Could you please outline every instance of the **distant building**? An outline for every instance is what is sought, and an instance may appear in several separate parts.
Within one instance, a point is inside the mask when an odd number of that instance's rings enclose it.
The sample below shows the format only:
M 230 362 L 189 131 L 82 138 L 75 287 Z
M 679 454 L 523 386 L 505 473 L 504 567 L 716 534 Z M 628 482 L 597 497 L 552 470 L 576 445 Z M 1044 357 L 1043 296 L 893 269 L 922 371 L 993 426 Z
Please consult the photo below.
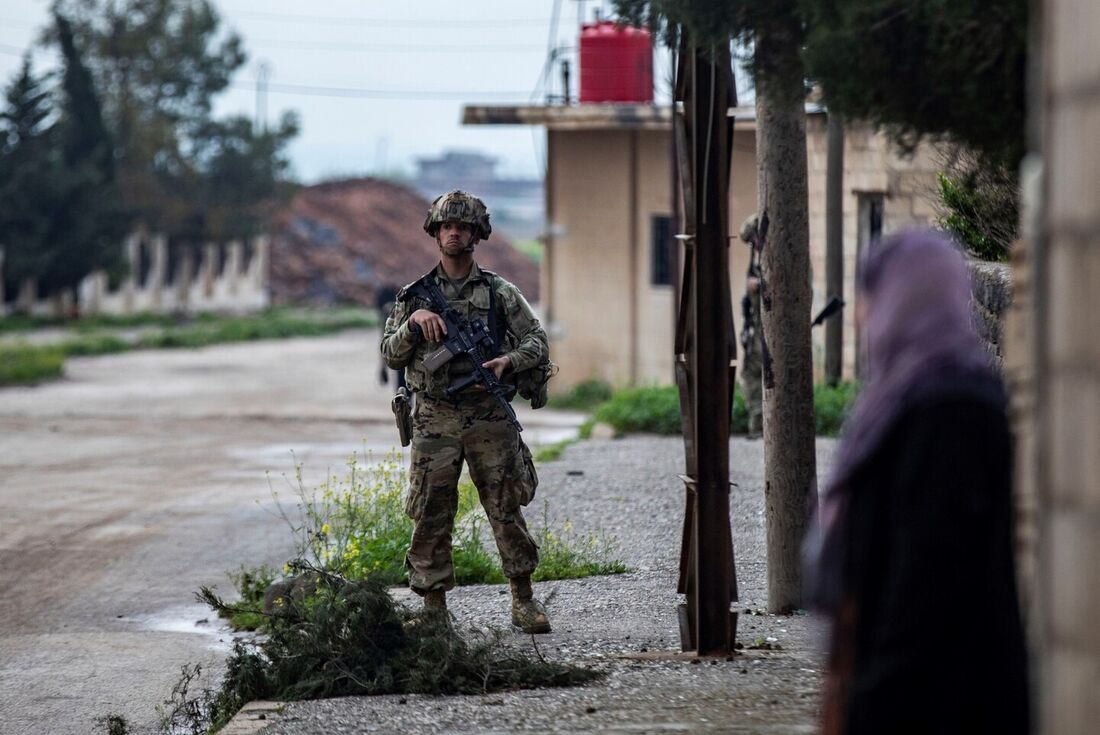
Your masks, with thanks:
M 461 188 L 483 198 L 489 208 L 493 225 L 514 240 L 529 240 L 538 238 L 544 228 L 543 183 L 539 178 L 521 179 L 498 177 L 495 171 L 499 159 L 477 151 L 447 150 L 437 157 L 422 157 L 417 160 L 417 173 L 412 184 L 414 189 L 429 200 L 450 189 Z

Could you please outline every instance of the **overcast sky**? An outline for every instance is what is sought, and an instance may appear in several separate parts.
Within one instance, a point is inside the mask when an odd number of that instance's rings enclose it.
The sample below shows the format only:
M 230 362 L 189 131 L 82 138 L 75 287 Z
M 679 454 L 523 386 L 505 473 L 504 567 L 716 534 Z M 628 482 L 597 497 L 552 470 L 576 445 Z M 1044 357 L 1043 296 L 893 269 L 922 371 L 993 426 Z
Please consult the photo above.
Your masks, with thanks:
M 560 5 L 554 46 L 567 48 L 574 65 L 580 14 L 590 20 L 597 8 L 609 12 L 611 2 L 567 0 L 315 0 L 304 4 L 299 0 L 213 0 L 227 26 L 241 35 L 250 58 L 234 79 L 233 87 L 217 98 L 216 114 L 256 114 L 257 102 L 254 89 L 261 61 L 271 68 L 266 118 L 274 121 L 285 109 L 299 112 L 303 130 L 290 149 L 295 177 L 307 182 L 342 175 L 356 175 L 388 169 L 413 170 L 415 157 L 436 155 L 448 148 L 478 149 L 499 157 L 501 174 L 513 176 L 541 176 L 544 135 L 540 128 L 460 126 L 462 103 L 523 103 L 542 100 L 539 82 L 546 59 L 554 8 Z M 49 0 L 4 0 L 0 5 L 0 75 L 5 87 L 18 67 L 22 50 L 30 46 L 47 19 Z M 655 69 L 660 98 L 667 99 L 666 61 Z M 34 56 L 39 71 L 54 62 L 49 54 Z M 555 66 L 552 75 L 553 92 L 560 92 L 559 69 Z

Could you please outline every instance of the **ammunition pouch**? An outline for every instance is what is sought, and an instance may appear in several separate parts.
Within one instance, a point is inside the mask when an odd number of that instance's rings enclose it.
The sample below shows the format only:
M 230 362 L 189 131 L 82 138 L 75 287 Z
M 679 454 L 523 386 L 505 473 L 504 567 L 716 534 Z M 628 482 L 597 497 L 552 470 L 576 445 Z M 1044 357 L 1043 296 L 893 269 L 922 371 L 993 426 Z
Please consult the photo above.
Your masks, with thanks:
M 515 373 L 513 377 L 513 381 L 516 388 L 516 392 L 523 398 L 530 401 L 531 409 L 537 409 L 546 405 L 548 397 L 547 385 L 550 379 L 557 374 L 559 368 L 556 364 L 547 360 L 546 362 L 540 363 L 531 368 Z

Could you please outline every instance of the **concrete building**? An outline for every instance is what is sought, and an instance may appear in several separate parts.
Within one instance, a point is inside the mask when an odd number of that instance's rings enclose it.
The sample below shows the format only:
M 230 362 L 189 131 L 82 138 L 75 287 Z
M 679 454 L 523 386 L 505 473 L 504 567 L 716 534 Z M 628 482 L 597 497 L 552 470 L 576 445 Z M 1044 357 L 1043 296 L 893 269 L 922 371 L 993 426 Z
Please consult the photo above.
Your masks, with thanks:
M 573 106 L 466 107 L 463 123 L 474 125 L 540 125 L 547 129 L 546 222 L 541 311 L 552 336 L 555 361 L 562 365 L 557 384 L 562 390 L 586 378 L 600 378 L 617 386 L 672 382 L 672 338 L 680 255 L 673 215 L 670 108 L 648 104 L 585 104 Z M 852 322 L 855 266 L 859 254 L 877 234 L 933 222 L 932 196 L 936 180 L 935 151 L 922 146 L 911 157 L 899 154 L 885 136 L 863 126 L 849 126 L 846 141 L 844 182 L 845 312 L 844 370 L 847 377 L 854 376 L 857 346 Z M 750 251 L 736 237 L 743 220 L 757 209 L 757 180 L 754 108 L 731 108 L 735 121 L 730 188 L 731 280 L 734 300 L 740 299 Z M 820 107 L 807 106 L 811 256 L 815 311 L 824 305 L 826 115 Z M 824 359 L 823 332 L 814 330 L 815 368 L 820 375 Z M 740 329 L 740 312 L 735 307 L 735 322 Z

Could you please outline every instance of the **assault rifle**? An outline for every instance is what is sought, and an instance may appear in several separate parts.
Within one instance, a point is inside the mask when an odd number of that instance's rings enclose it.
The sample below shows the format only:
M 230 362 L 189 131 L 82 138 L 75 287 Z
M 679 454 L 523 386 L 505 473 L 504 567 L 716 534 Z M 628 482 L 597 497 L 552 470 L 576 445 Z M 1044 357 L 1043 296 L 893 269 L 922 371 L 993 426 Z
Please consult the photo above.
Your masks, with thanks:
M 466 355 L 473 365 L 473 373 L 445 388 L 446 396 L 451 397 L 476 384 L 482 385 L 503 407 L 511 424 L 519 431 L 523 430 L 509 399 L 513 392 L 511 388 L 500 381 L 493 370 L 483 367 L 482 363 L 496 356 L 497 346 L 488 327 L 479 318 L 470 320 L 451 306 L 437 284 L 428 276 L 409 288 L 409 293 L 427 300 L 430 309 L 442 318 L 446 326 L 446 334 L 441 346 L 427 355 L 424 360 L 424 367 L 432 373 L 458 355 Z

